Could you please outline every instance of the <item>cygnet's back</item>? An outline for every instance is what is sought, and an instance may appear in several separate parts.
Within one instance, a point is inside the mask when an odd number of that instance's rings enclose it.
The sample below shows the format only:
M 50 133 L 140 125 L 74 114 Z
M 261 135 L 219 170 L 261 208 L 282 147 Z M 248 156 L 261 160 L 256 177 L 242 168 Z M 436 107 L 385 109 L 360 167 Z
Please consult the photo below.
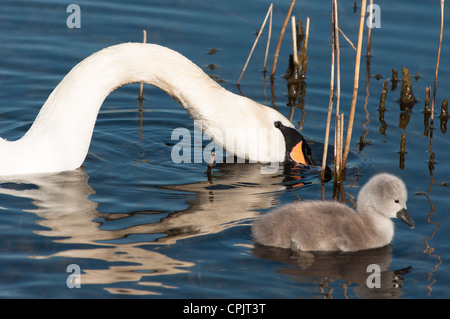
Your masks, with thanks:
M 262 216 L 256 220 L 252 228 L 252 233 L 256 242 L 264 245 L 306 251 L 353 251 L 381 247 L 390 243 L 394 234 L 394 229 L 391 218 L 400 218 L 413 228 L 414 223 L 406 210 L 407 191 L 401 179 L 389 174 L 380 174 L 371 178 L 361 190 L 358 197 L 357 208 L 358 213 L 344 204 L 333 201 L 306 201 L 293 203 L 282 206 Z

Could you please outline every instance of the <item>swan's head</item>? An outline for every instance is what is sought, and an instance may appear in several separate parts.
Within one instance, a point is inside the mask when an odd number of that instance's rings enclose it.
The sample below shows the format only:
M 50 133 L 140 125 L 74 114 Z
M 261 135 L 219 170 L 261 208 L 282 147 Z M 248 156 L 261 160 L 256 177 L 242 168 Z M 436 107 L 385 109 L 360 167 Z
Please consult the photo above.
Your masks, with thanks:
M 399 218 L 412 228 L 414 227 L 414 222 L 408 213 L 406 204 L 407 200 L 407 191 L 405 185 L 401 179 L 391 174 L 383 173 L 374 176 L 363 186 L 358 196 L 357 205 L 359 207 L 363 206 L 367 207 L 371 207 L 381 214 L 389 218 Z
M 285 140 L 286 150 L 285 163 L 291 165 L 296 165 L 300 164 L 307 165 L 313 165 L 311 157 L 311 150 L 309 146 L 303 136 L 296 130 L 290 127 L 285 126 L 279 121 L 274 122 L 274 126 L 279 129 L 282 133 Z

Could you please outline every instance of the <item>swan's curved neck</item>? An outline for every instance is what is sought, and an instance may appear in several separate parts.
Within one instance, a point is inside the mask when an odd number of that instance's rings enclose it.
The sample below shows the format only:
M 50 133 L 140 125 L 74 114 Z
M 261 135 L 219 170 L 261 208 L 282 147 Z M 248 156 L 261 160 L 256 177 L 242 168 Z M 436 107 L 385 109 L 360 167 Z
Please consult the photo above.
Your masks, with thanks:
M 209 101 L 205 101 L 205 96 L 199 94 L 202 90 L 211 89 L 221 90 L 222 88 L 193 63 L 176 52 L 160 46 L 149 44 L 128 43 L 107 48 L 100 51 L 85 59 L 71 70 L 50 95 L 31 128 L 23 138 L 27 139 L 36 136 L 40 138 L 50 126 L 54 137 L 63 136 L 66 143 L 80 143 L 88 147 L 98 112 L 103 102 L 110 92 L 123 85 L 136 82 L 144 82 L 158 87 L 176 99 L 189 111 L 195 113 L 203 113 L 202 109 L 206 108 Z M 190 78 L 185 78 L 188 73 Z
M 97 115 L 103 102 L 110 92 L 122 85 L 134 82 L 143 82 L 159 87 L 180 102 L 194 119 L 203 120 L 203 128 L 239 126 L 273 127 L 274 120 L 280 120 L 287 125 L 293 125 L 279 113 L 250 100 L 225 90 L 188 59 L 176 52 L 167 48 L 152 44 L 127 43 L 110 47 L 93 54 L 81 62 L 71 70 L 50 95 L 28 132 L 18 141 L 10 142 L 0 139 L 0 175 L 53 172 L 76 169 L 83 163 L 88 151 Z M 262 114 L 249 122 L 248 118 L 259 112 Z M 257 160 L 273 161 L 271 158 L 258 158 Z M 244 116 L 236 118 L 236 112 L 240 112 Z M 280 132 L 276 132 L 278 140 L 281 136 Z M 281 155 L 284 151 L 284 145 L 281 145 Z

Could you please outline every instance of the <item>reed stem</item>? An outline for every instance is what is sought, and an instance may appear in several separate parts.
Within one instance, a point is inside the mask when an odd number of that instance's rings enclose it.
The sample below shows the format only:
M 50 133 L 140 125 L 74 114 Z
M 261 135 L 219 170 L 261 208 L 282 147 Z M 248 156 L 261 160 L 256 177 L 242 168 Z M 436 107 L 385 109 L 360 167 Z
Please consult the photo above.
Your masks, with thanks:
M 362 43 L 364 26 L 364 22 L 366 6 L 366 0 L 361 0 L 361 4 L 360 23 L 359 28 L 357 49 L 355 65 L 353 94 L 352 98 L 347 131 L 346 140 L 343 158 L 343 164 L 342 168 L 344 169 L 346 164 L 350 147 L 355 112 L 357 96 L 359 84 L 359 76 L 361 55 Z
M 334 6 L 335 0 L 333 1 L 332 10 L 332 41 L 331 64 L 330 87 L 329 103 L 327 117 L 324 146 L 322 161 L 321 176 L 321 180 L 324 181 L 325 179 L 325 174 L 326 164 L 328 149 L 329 135 L 331 118 L 333 106 L 334 90 L 334 86 L 335 64 L 335 23 Z
M 355 51 L 356 52 L 357 50 L 353 43 L 345 34 L 338 26 L 338 31 L 341 33 L 344 38 Z
M 431 104 L 430 127 L 430 139 L 429 150 L 430 158 L 429 163 L 430 167 L 433 167 L 435 160 L 435 155 L 432 150 L 433 141 L 434 119 L 435 97 L 437 82 L 439 65 L 442 40 L 443 33 L 444 19 L 444 0 L 441 0 L 440 3 L 441 12 L 440 35 L 437 57 L 434 82 L 432 98 Z
M 273 79 L 274 77 L 275 72 L 278 58 L 279 52 L 284 34 L 290 17 L 295 3 L 295 0 L 291 0 L 291 3 L 285 18 L 278 40 L 275 52 L 272 68 L 270 78 Z
M 266 72 L 267 60 L 268 56 L 269 46 L 271 40 L 272 26 L 273 8 L 273 4 L 271 4 L 269 8 L 270 12 L 269 23 L 268 37 L 266 47 L 264 63 L 264 67 L 263 69 L 264 73 Z
M 309 34 L 310 18 L 308 17 L 307 16 L 305 35 L 305 39 L 303 47 L 303 54 L 302 69 L 302 73 L 301 74 L 303 79 L 305 77 L 307 66 L 307 50 L 308 46 Z
M 340 182 L 341 180 L 342 182 L 344 169 L 343 168 L 343 159 L 342 154 L 343 144 L 344 118 L 344 114 L 337 114 L 336 116 L 335 133 L 335 165 L 334 176 L 335 182 Z
M 334 151 L 335 161 L 334 175 L 335 181 L 342 181 L 342 172 L 345 165 L 343 166 L 342 150 L 343 146 L 343 124 L 344 116 L 342 113 L 340 116 L 340 55 L 339 32 L 339 23 L 337 7 L 337 0 L 333 0 L 334 6 L 333 4 L 334 23 L 335 45 L 334 43 L 336 54 L 336 113 L 335 136 L 335 147 Z
M 270 14 L 271 15 L 273 7 L 273 4 L 271 3 L 268 10 L 264 20 L 255 40 L 252 47 L 243 69 L 237 82 L 238 86 L 246 69 L 256 46 L 264 28 L 268 18 Z M 270 38 L 270 29 L 269 32 L 269 39 L 266 48 L 266 56 L 268 51 Z M 265 70 L 265 66 L 264 64 L 264 68 Z M 270 25 L 271 27 L 271 22 Z
M 367 52 L 367 57 L 370 57 L 371 55 L 371 46 L 372 32 L 372 28 L 369 27 L 368 30 L 368 35 Z M 372 12 L 373 10 L 371 9 L 369 13 L 369 18 L 368 18 L 372 23 Z M 369 4 L 371 8 L 373 8 L 373 0 L 370 0 L 370 4 Z
M 441 47 L 443 34 L 444 18 L 444 0 L 440 1 L 441 14 L 440 33 L 440 37 L 438 47 L 437 59 L 436 63 L 435 74 L 433 90 L 431 105 L 431 130 L 433 127 L 434 114 L 435 100 L 436 88 L 437 84 L 438 72 L 440 60 Z
M 215 152 L 212 152 L 211 157 L 209 162 L 208 167 L 205 173 L 207 174 L 211 174 L 211 173 L 213 166 L 215 158 Z
M 139 100 L 142 101 L 143 99 L 143 87 L 144 83 L 141 83 L 140 86 Z M 146 43 L 147 39 L 147 35 L 146 30 L 143 30 L 143 43 Z
M 337 0 L 333 0 L 334 4 L 334 9 L 333 7 L 334 15 L 334 26 L 335 42 L 334 47 L 335 45 L 336 57 L 336 77 L 337 75 L 336 82 L 336 114 L 339 114 L 340 110 L 340 58 L 340 54 L 339 29 L 338 15 L 337 8 Z
M 292 38 L 293 50 L 293 60 L 295 71 L 296 73 L 299 67 L 298 55 L 297 44 L 296 24 L 296 21 L 295 16 L 292 16 L 291 19 Z

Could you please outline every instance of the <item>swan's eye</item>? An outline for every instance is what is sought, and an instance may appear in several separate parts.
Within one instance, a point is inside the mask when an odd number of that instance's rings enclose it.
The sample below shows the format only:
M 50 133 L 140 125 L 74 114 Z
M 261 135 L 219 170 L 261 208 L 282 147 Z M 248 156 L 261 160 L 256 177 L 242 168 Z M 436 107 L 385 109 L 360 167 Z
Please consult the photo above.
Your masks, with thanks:
M 399 200 L 397 199 L 393 200 L 396 202 L 394 203 L 399 203 Z

